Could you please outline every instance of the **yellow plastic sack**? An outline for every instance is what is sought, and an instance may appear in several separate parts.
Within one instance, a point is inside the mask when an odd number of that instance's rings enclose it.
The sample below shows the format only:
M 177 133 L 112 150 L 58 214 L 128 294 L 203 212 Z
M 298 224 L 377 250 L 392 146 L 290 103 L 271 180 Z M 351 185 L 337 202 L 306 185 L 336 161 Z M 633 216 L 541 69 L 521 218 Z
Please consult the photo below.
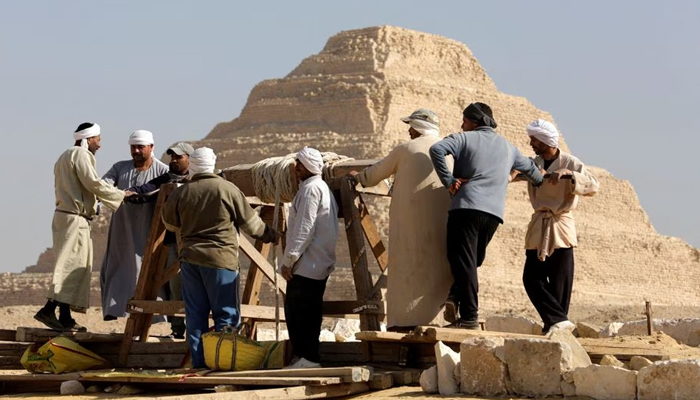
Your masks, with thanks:
M 63 373 L 80 371 L 97 368 L 105 368 L 110 365 L 105 359 L 94 353 L 84 348 L 70 339 L 65 337 L 59 337 L 51 339 L 36 350 L 36 345 L 30 346 L 24 353 L 20 361 L 24 368 L 33 373 Z
M 239 371 L 263 369 L 280 368 L 284 365 L 284 342 L 257 342 L 238 334 L 237 330 L 229 328 L 219 332 L 210 332 L 202 335 L 202 340 L 205 359 L 205 363 L 210 370 L 228 370 Z

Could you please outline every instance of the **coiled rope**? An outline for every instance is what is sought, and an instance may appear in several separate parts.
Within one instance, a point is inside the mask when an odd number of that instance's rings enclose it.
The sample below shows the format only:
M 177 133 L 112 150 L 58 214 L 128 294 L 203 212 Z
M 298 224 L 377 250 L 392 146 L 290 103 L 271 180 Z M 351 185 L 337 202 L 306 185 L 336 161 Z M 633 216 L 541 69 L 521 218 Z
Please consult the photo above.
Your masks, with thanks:
M 253 186 L 256 196 L 262 201 L 267 203 L 288 202 L 292 201 L 298 189 L 296 181 L 292 180 L 292 166 L 295 162 L 296 156 L 296 152 L 285 156 L 268 158 L 255 163 L 252 167 L 252 174 Z M 330 152 L 321 153 L 324 163 L 323 174 L 323 178 L 327 180 L 334 177 L 333 172 L 333 168 L 338 165 L 355 159 L 349 157 Z

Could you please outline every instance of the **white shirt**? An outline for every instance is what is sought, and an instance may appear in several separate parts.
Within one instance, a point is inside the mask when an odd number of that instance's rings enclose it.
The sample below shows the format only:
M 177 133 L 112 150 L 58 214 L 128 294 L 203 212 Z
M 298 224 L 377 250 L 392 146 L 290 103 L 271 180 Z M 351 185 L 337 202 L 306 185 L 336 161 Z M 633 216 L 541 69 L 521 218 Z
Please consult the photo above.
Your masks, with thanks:
M 338 206 L 328 186 L 319 175 L 315 175 L 302 182 L 290 208 L 286 237 L 286 247 L 282 265 L 292 267 L 293 274 L 313 279 L 320 280 L 326 279 L 334 268 L 336 258 L 335 251 L 338 233 Z

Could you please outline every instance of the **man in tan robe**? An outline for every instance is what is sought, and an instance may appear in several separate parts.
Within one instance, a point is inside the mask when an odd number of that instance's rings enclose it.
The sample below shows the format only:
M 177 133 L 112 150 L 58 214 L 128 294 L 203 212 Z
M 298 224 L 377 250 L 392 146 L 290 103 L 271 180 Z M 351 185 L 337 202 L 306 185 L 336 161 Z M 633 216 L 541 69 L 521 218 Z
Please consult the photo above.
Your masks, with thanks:
M 540 118 L 527 126 L 527 132 L 530 137 L 530 144 L 536 155 L 535 164 L 549 176 L 539 188 L 529 182 L 528 187 L 529 197 L 534 210 L 525 239 L 526 259 L 523 275 L 523 282 L 528 296 L 543 320 L 545 332 L 558 329 L 573 330 L 576 326 L 568 320 L 568 312 L 574 277 L 574 253 L 573 248 L 577 246 L 577 235 L 572 211 L 576 208 L 580 196 L 592 196 L 599 190 L 599 184 L 595 177 L 591 175 L 580 160 L 569 154 L 562 152 L 558 147 L 559 134 L 553 124 Z
M 423 325 L 444 325 L 441 309 L 453 280 L 447 258 L 445 245 L 447 220 L 450 198 L 448 191 L 441 183 L 434 169 L 428 152 L 431 145 L 439 141 L 439 120 L 435 113 L 426 109 L 419 109 L 401 120 L 409 125 L 410 141 L 396 147 L 384 159 L 354 176 L 364 186 L 374 186 L 384 179 L 395 176 L 391 198 L 389 244 L 389 263 L 386 299 L 387 303 L 387 324 L 389 328 L 402 329 Z
M 120 206 L 126 194 L 101 179 L 95 169 L 96 160 L 94 155 L 100 147 L 100 126 L 92 123 L 82 123 L 74 133 L 75 145 L 60 156 L 54 167 L 56 206 L 52 224 L 53 244 L 56 256 L 52 285 L 49 290 L 47 304 L 33 317 L 52 329 L 64 331 L 85 331 L 84 327 L 78 325 L 71 315 L 71 310 L 78 312 L 85 313 L 88 307 L 93 256 L 90 222 L 97 213 L 97 199 L 109 207 L 115 210 Z M 60 312 L 60 318 L 56 319 L 55 310 L 58 305 Z

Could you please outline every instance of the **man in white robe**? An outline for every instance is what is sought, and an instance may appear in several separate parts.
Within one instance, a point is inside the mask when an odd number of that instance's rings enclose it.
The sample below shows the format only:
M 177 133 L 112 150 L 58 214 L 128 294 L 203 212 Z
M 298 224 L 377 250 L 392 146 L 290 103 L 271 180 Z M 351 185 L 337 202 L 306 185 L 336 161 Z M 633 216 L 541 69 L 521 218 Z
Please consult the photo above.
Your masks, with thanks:
M 134 293 L 155 207 L 155 201 L 139 204 L 125 204 L 114 213 L 111 220 L 106 251 L 100 273 L 100 280 L 102 296 L 103 318 L 107 321 L 126 316 L 126 305 Z M 168 172 L 168 166 L 153 156 L 154 141 L 151 131 L 137 130 L 129 138 L 129 142 L 132 159 L 118 162 L 103 176 L 104 180 L 123 190 L 142 185 Z
M 445 299 L 444 294 L 448 292 L 453 281 L 445 248 L 447 219 L 450 202 L 449 192 L 441 183 L 433 167 L 429 153 L 430 146 L 439 141 L 439 119 L 432 110 L 419 109 L 401 120 L 409 125 L 410 141 L 396 147 L 382 160 L 358 174 L 352 173 L 363 186 L 373 186 L 394 175 L 391 198 L 389 244 L 389 262 L 386 297 L 387 303 L 387 324 L 389 328 L 402 330 L 422 325 L 445 325 L 441 310 Z
M 90 222 L 97 213 L 97 200 L 116 211 L 127 194 L 99 178 L 95 168 L 96 160 L 94 155 L 100 147 L 100 128 L 98 124 L 88 122 L 79 125 L 74 135 L 75 144 L 60 156 L 54 167 L 56 206 L 52 224 L 53 248 L 56 253 L 56 262 L 53 273 L 53 279 L 48 295 L 48 303 L 33 317 L 52 329 L 63 331 L 82 331 L 87 330 L 72 319 L 71 310 L 85 314 L 89 304 L 90 285 L 93 257 Z M 58 306 L 61 315 L 56 319 L 55 311 Z
M 558 149 L 559 134 L 555 126 L 550 122 L 539 119 L 530 124 L 527 128 L 531 146 L 536 155 L 534 163 L 549 176 L 539 188 L 529 182 L 528 187 L 529 197 L 534 210 L 526 235 L 526 259 L 523 275 L 523 281 L 527 294 L 544 322 L 544 332 L 558 329 L 573 330 L 576 326 L 568 320 L 568 312 L 574 277 L 574 249 L 577 245 L 577 235 L 572 211 L 576 208 L 580 196 L 592 196 L 599 190 L 599 183 L 579 159 Z

